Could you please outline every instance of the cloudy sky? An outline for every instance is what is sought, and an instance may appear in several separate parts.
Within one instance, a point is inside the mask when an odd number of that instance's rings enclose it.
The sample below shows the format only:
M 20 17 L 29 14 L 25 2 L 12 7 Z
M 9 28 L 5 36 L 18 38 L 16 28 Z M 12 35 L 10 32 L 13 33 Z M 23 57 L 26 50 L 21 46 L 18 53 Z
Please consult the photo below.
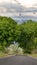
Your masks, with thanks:
M 35 4 L 37 4 L 37 0 L 14 0 L 17 1 L 22 5 L 27 7 L 31 7 Z M 0 3 L 6 2 L 9 3 L 14 1 L 12 0 L 0 0 Z
M 37 4 L 37 0 L 18 0 L 22 5 L 27 7 L 31 7 L 35 4 Z
M 30 19 L 37 20 L 37 0 L 0 0 L 0 17 L 1 15 L 4 16 L 8 16 L 16 19 L 19 20 L 21 19 L 22 20 Z M 20 13 L 21 13 L 21 14 L 20 15 Z

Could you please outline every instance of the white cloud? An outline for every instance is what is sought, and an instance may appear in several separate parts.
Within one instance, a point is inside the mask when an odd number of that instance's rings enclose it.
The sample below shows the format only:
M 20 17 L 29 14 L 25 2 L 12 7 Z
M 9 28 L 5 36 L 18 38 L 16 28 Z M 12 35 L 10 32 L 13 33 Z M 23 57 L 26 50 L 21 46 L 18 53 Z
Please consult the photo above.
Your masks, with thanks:
M 37 0 L 4 0 L 0 0 L 0 3 L 4 3 L 2 2 L 9 3 L 16 3 L 16 1 L 17 1 L 22 5 L 28 7 L 32 7 L 32 5 L 37 4 Z
M 28 7 L 33 7 L 31 6 L 37 3 L 37 0 L 18 0 L 22 5 Z
M 0 3 L 7 2 L 5 3 L 10 3 L 12 1 L 10 0 L 0 0 Z
M 2 15 L 2 16 L 9 16 L 16 19 L 17 18 L 17 19 L 22 19 L 24 17 L 24 19 L 27 19 L 28 18 L 29 19 L 29 16 L 31 20 L 33 16 L 33 19 L 37 19 L 37 0 L 17 0 L 20 4 L 17 5 L 17 2 L 15 0 L 0 0 L 0 15 Z M 23 8 L 23 7 L 21 7 L 21 5 L 25 7 L 31 7 L 31 8 Z M 21 18 L 20 17 L 19 14 L 22 11 L 22 15 Z M 13 3 L 12 5 L 11 3 Z M 33 14 L 35 12 L 35 14 Z M 34 5 L 34 8 L 33 5 Z M 34 4 L 36 4 L 34 5 Z M 35 6 L 36 5 L 36 6 Z M 18 15 L 17 15 L 18 14 Z

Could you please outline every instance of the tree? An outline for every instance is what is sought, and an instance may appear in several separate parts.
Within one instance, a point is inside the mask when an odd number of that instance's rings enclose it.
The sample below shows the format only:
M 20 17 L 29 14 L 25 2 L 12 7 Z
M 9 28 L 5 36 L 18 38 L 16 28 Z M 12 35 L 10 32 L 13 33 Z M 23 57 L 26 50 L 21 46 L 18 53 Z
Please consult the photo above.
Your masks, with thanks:
M 4 45 L 5 47 L 10 45 L 11 42 L 13 42 L 15 37 L 14 37 L 15 35 L 15 31 L 17 24 L 14 20 L 9 17 L 10 18 L 6 17 L 0 17 L 0 44 L 4 49 Z
M 29 53 L 31 53 L 31 51 L 35 48 L 35 44 L 37 44 L 37 43 L 34 42 L 34 38 L 35 40 L 37 33 L 37 29 L 36 31 L 37 27 L 37 22 L 35 22 L 31 20 L 27 21 L 26 23 L 22 23 L 20 30 L 21 30 L 21 33 L 19 37 L 19 41 L 17 42 L 19 42 L 19 46 L 23 48 L 24 50 L 25 51 Z

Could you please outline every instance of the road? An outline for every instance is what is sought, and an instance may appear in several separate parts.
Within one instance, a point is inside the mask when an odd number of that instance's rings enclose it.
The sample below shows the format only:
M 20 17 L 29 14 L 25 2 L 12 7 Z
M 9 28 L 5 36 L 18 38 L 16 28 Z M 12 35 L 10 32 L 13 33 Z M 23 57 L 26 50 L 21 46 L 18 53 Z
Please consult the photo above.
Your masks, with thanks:
M 37 65 L 37 59 L 32 58 L 27 56 L 10 56 L 12 57 L 0 58 L 0 65 Z

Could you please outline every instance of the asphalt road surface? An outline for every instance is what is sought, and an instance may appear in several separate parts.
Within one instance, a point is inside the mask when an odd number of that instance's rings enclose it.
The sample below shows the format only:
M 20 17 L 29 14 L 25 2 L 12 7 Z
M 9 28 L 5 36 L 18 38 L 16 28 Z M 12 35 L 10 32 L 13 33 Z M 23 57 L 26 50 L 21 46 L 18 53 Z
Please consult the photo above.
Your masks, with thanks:
M 5 58 L 0 58 L 0 65 L 37 65 L 37 59 L 32 58 L 27 56 L 13 56 Z

